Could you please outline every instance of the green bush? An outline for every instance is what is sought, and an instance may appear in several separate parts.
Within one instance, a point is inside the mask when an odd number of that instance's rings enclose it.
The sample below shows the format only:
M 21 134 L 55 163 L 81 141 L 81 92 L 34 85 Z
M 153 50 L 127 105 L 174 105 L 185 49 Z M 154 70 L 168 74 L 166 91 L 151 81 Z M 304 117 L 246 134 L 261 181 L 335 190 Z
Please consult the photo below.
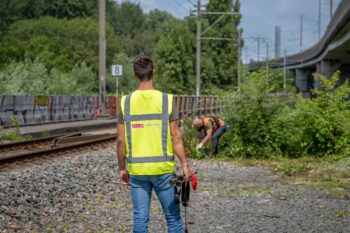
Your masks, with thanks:
M 300 99 L 293 108 L 278 117 L 273 126 L 279 130 L 275 135 L 279 142 L 280 148 L 283 153 L 296 157 L 307 154 L 321 156 L 332 154 L 349 154 L 350 138 L 350 102 L 346 99 L 350 93 L 350 88 L 347 82 L 337 88 L 339 77 L 339 71 L 329 80 L 323 76 L 316 74 L 315 77 L 319 78 L 322 85 L 322 89 L 313 91 L 316 98 L 312 99 Z
M 23 135 L 20 133 L 19 124 L 17 117 L 13 117 L 12 120 L 13 126 L 15 126 L 11 129 L 4 130 L 1 126 L 0 129 L 0 142 L 4 140 L 7 141 L 17 141 L 30 140 L 32 137 L 29 135 Z
M 199 152 L 196 151 L 196 147 L 198 142 L 196 129 L 192 126 L 192 121 L 189 119 L 182 119 L 181 122 L 181 129 L 183 137 L 183 141 L 186 155 L 193 158 L 200 158 L 200 156 Z
M 306 155 L 325 156 L 333 154 L 350 155 L 350 102 L 346 99 L 350 93 L 350 88 L 347 82 L 339 86 L 339 73 L 335 73 L 330 80 L 316 73 L 315 78 L 319 78 L 323 88 L 319 90 L 315 90 L 314 94 L 317 98 L 309 99 L 305 99 L 298 95 L 289 92 L 288 98 L 279 97 L 270 93 L 270 87 L 274 85 L 269 83 L 264 72 L 257 72 L 245 76 L 240 89 L 240 93 L 230 97 L 226 104 L 227 108 L 225 119 L 230 126 L 228 133 L 230 135 L 224 139 L 228 145 L 223 152 L 226 156 L 266 157 L 270 157 L 277 154 L 281 154 L 292 157 L 300 157 Z
M 0 86 L 5 88 L 0 88 L 0 94 L 11 94 L 34 95 L 91 95 L 97 93 L 98 89 L 98 81 L 95 74 L 90 67 L 87 66 L 84 62 L 80 64 L 75 65 L 70 73 L 64 73 L 56 69 L 48 70 L 40 59 L 32 60 L 28 58 L 23 62 L 12 63 L 0 72 Z

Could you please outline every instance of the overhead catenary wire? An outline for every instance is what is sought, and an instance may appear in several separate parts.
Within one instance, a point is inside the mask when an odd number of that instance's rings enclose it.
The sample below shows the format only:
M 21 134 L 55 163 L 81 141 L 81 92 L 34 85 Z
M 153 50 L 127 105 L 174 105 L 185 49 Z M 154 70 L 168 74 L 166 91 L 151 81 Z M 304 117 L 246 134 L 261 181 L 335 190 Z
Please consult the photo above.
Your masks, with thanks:
M 191 0 L 187 0 L 192 6 L 195 5 Z
M 180 6 L 187 12 L 189 12 L 190 8 L 188 10 L 181 2 L 180 4 L 179 0 L 175 0 L 176 3 Z

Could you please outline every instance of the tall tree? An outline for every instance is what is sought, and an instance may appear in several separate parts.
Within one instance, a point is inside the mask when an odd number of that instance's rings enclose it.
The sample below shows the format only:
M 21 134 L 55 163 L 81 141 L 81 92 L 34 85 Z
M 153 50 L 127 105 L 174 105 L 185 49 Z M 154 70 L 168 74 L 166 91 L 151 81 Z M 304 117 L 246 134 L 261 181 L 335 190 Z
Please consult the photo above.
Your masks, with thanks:
M 117 6 L 117 9 L 115 17 L 116 21 L 112 21 L 112 24 L 115 28 L 119 34 L 123 35 L 128 34 L 132 34 L 130 35 L 135 36 L 136 32 L 144 29 L 145 16 L 140 5 L 141 4 L 134 4 L 127 1 L 126 1 L 121 4 Z
M 88 18 L 83 19 L 79 18 L 70 20 L 64 19 L 58 19 L 50 17 L 44 17 L 37 19 L 19 21 L 11 25 L 10 29 L 0 46 L 0 64 L 5 65 L 13 61 L 23 61 L 26 55 L 33 60 L 39 58 L 49 70 L 55 68 L 65 72 L 71 71 L 75 64 L 83 62 L 92 67 L 94 71 L 98 71 L 98 23 L 96 19 Z M 111 63 L 114 53 L 118 53 L 118 40 L 113 29 L 107 23 L 107 64 Z
M 139 4 L 135 4 L 128 2 L 123 2 L 122 4 L 113 6 L 114 8 L 110 10 L 110 14 L 108 19 L 120 36 L 122 51 L 130 57 L 140 54 L 144 54 L 152 56 L 154 51 L 153 51 L 155 46 L 158 42 L 164 28 L 170 21 L 174 20 L 173 16 L 166 12 L 158 10 L 153 10 L 146 14 L 144 14 Z
M 4 35 L 8 29 L 9 25 L 19 20 L 30 19 L 34 19 L 38 18 L 42 16 L 51 16 L 57 18 L 61 18 L 70 19 L 78 17 L 92 17 L 96 18 L 98 14 L 98 1 L 94 0 L 2 0 L 0 3 L 0 37 Z M 107 13 L 113 8 L 108 6 L 113 5 L 117 4 L 113 2 L 107 1 Z
M 194 46 L 195 38 L 194 34 L 189 31 L 188 20 L 183 21 L 173 21 L 165 31 L 155 49 L 155 53 L 156 71 L 157 75 L 156 77 L 158 86 L 161 90 L 179 94 L 190 94 L 194 93 L 195 83 L 194 66 L 195 50 Z

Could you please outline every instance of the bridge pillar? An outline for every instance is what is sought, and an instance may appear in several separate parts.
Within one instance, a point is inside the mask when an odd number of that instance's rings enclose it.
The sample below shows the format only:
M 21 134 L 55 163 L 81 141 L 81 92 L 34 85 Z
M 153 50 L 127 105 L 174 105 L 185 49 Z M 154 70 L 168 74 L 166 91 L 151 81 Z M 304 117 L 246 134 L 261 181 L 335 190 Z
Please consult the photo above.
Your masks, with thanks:
M 306 69 L 296 69 L 295 76 L 295 80 L 296 86 L 299 90 L 301 92 L 307 92 L 308 90 L 308 82 L 307 84 L 309 73 L 310 75 L 310 70 Z
M 332 60 L 324 60 L 318 63 L 316 68 L 316 72 L 321 74 L 325 76 L 330 79 L 335 72 L 341 67 L 341 62 Z

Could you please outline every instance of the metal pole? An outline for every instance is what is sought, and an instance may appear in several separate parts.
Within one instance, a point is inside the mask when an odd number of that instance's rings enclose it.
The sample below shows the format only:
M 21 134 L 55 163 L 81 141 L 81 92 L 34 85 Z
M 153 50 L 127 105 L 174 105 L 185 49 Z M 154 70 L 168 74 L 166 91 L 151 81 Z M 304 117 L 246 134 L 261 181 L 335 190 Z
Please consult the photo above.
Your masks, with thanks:
M 285 96 L 286 94 L 286 56 L 287 52 L 285 48 L 284 52 L 283 65 L 283 90 Z
M 201 1 L 199 0 L 197 0 L 197 17 L 196 22 L 197 26 L 196 44 L 196 96 L 200 96 L 200 85 L 201 79 L 200 81 L 201 71 L 200 63 L 201 53 L 201 28 L 200 13 L 200 9 Z
M 330 21 L 332 19 L 333 13 L 333 0 L 330 0 Z
M 257 40 L 258 48 L 258 52 L 257 56 L 259 57 L 257 59 L 259 62 L 260 58 L 260 37 L 258 34 Z
M 106 113 L 105 102 L 105 75 L 106 59 L 105 61 L 106 44 L 105 33 L 106 35 L 105 26 L 105 0 L 99 0 L 99 106 L 100 112 L 101 110 L 104 115 Z
M 300 51 L 302 51 L 303 45 L 303 15 L 300 15 Z
M 239 94 L 240 92 L 240 84 L 241 80 L 240 65 L 241 61 L 240 56 L 241 58 L 241 34 L 240 29 L 238 29 L 237 34 L 237 84 Z
M 321 0 L 319 0 L 318 19 L 318 37 L 320 41 L 321 35 Z
M 280 58 L 281 56 L 281 27 L 277 26 L 275 28 L 275 58 Z
M 269 82 L 269 44 L 266 40 L 266 69 L 267 83 Z
M 117 108 L 117 101 L 119 100 L 118 95 L 119 97 L 118 85 L 119 87 L 119 80 L 117 79 L 119 79 L 117 75 L 116 77 L 116 102 L 115 106 L 116 112 L 116 118 L 117 116 L 118 111 Z
M 118 89 L 119 85 L 119 80 L 117 79 L 119 79 L 117 75 L 116 80 L 116 95 L 119 96 L 119 87 Z

